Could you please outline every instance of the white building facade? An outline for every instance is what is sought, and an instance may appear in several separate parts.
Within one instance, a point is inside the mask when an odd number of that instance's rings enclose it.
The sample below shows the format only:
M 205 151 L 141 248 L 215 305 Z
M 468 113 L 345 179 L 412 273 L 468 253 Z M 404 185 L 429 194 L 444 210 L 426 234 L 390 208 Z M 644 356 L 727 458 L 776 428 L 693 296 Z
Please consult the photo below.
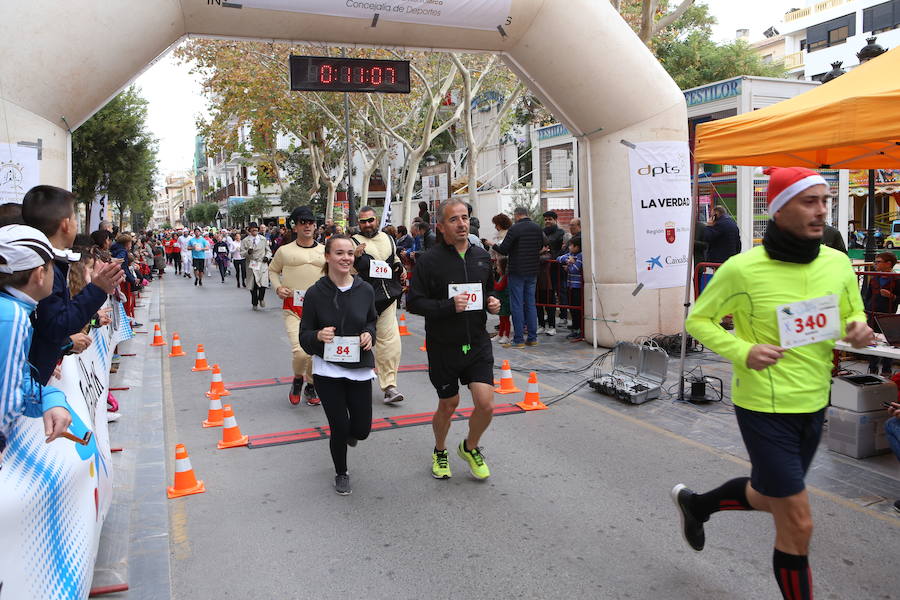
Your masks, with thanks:
M 848 70 L 860 64 L 856 55 L 867 43 L 866 38 L 877 35 L 877 43 L 886 49 L 900 45 L 900 0 L 827 0 L 814 2 L 807 0 L 805 7 L 786 13 L 777 28 L 784 37 L 785 49 L 785 64 L 791 76 L 798 79 L 819 80 L 832 69 L 831 64 L 841 60 L 843 69 Z

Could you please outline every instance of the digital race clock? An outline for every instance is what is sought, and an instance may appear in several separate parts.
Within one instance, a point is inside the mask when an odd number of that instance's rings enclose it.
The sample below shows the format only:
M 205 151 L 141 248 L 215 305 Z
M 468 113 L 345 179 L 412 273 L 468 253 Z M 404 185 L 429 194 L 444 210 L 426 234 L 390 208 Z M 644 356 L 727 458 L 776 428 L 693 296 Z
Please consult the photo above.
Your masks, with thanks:
M 337 58 L 290 55 L 290 82 L 292 91 L 374 92 L 389 93 L 410 93 L 410 76 L 409 61 L 397 60 L 384 60 L 349 58 Z

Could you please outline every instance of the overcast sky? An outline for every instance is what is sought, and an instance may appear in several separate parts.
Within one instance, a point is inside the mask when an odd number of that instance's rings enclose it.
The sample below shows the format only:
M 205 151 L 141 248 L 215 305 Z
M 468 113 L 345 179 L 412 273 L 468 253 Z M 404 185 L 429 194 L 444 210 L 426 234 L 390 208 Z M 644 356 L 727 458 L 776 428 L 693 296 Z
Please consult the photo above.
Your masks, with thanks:
M 205 100 L 200 94 L 200 88 L 185 66 L 180 65 L 169 55 L 143 73 L 136 81 L 143 95 L 149 102 L 148 127 L 159 140 L 159 170 L 162 175 L 174 171 L 192 169 L 196 116 L 205 113 Z M 706 2 L 719 23 L 714 30 L 714 37 L 718 42 L 734 40 L 736 29 L 749 28 L 751 42 L 760 39 L 764 30 L 778 23 L 787 9 L 805 6 L 804 0 L 755 0 L 744 2 L 738 0 L 700 0 Z

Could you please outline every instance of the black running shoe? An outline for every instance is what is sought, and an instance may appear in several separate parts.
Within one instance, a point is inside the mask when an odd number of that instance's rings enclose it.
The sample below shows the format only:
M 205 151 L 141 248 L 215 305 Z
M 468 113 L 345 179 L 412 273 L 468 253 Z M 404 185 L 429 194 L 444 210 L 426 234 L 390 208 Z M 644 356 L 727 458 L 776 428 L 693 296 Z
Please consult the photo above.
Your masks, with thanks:
M 303 382 L 303 378 L 294 378 L 291 388 L 289 392 L 289 402 L 293 405 L 298 405 L 301 401 L 301 397 Z
M 900 513 L 900 500 L 898 500 L 894 502 L 893 506 L 896 512 Z
M 703 522 L 696 518 L 690 508 L 690 502 L 693 492 L 683 484 L 678 484 L 672 489 L 671 494 L 672 499 L 678 509 L 682 527 L 682 533 L 685 540 L 692 549 L 699 552 L 703 550 L 705 543 L 705 535 L 703 527 Z
M 335 476 L 335 483 L 334 485 L 336 493 L 340 495 L 350 495 L 352 491 L 348 474 L 340 474 Z
M 313 384 L 307 383 L 304 390 L 304 394 L 306 401 L 307 405 L 312 406 L 319 406 L 321 402 Z

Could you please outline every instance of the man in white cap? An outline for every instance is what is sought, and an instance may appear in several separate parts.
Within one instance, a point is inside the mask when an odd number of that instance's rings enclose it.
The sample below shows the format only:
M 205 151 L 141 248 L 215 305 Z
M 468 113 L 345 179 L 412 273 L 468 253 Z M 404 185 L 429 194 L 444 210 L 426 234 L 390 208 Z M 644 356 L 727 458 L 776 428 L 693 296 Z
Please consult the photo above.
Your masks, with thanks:
M 181 233 L 176 242 L 180 250 L 180 254 L 182 262 L 182 273 L 184 278 L 191 278 L 191 272 L 192 260 L 190 244 L 190 233 L 188 229 L 184 228 Z
M 32 368 L 28 361 L 33 332 L 30 320 L 39 302 L 52 293 L 54 281 L 53 250 L 47 237 L 37 229 L 23 225 L 0 226 L 0 385 L 3 392 L 0 396 L 0 450 L 9 436 L 15 421 L 19 416 L 43 418 L 47 443 L 53 441 L 69 427 L 71 420 L 63 392 L 51 386 L 41 385 L 33 379 Z
M 791 600 L 812 599 L 812 578 L 807 557 L 812 530 L 812 516 L 804 479 L 821 437 L 825 409 L 829 400 L 834 339 L 842 338 L 858 349 L 874 341 L 873 332 L 867 325 L 856 277 L 845 254 L 821 245 L 830 194 L 826 181 L 816 172 L 803 168 L 774 168 L 767 171 L 770 176 L 767 201 L 770 220 L 761 246 L 730 258 L 718 270 L 698 300 L 686 323 L 688 331 L 708 348 L 732 361 L 734 374 L 732 389 L 736 418 L 752 464 L 751 476 L 733 479 L 704 494 L 696 494 L 680 483 L 671 490 L 681 518 L 683 537 L 694 550 L 701 551 L 706 543 L 703 525 L 714 512 L 728 510 L 758 510 L 772 513 L 776 531 L 773 556 L 773 573 L 784 598 Z M 734 315 L 734 336 L 718 324 L 726 314 Z

